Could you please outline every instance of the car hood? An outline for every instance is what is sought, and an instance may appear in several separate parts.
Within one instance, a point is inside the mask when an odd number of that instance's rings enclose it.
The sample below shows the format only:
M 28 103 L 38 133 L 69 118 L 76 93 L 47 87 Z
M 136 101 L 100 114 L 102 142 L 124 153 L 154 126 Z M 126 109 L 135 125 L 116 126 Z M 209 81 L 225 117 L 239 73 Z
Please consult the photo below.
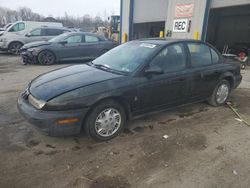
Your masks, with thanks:
M 29 90 L 32 95 L 38 99 L 48 101 L 53 98 L 62 94 L 73 90 L 91 85 L 97 83 L 103 82 L 105 81 L 123 76 L 109 72 L 104 71 L 87 65 L 74 65 L 68 67 L 59 69 L 39 76 L 33 80 L 30 84 Z
M 36 41 L 38 42 L 33 42 L 25 44 L 22 48 L 25 49 L 31 48 L 38 47 L 46 45 L 50 45 L 51 43 L 52 42 L 42 41 Z

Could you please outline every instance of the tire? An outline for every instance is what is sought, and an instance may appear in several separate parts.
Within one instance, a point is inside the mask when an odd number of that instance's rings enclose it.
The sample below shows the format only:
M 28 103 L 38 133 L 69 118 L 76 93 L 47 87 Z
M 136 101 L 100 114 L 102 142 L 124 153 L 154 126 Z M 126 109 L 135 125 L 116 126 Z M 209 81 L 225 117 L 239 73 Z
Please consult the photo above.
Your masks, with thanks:
M 124 129 L 125 124 L 126 120 L 125 112 L 122 106 L 118 103 L 112 100 L 105 100 L 95 106 L 88 115 L 83 126 L 85 131 L 87 135 L 95 140 L 100 141 L 106 141 L 111 139 L 119 135 L 119 133 L 123 131 Z
M 56 58 L 53 52 L 46 50 L 41 51 L 38 55 L 38 59 L 37 57 L 39 63 L 43 65 L 50 65 L 55 64 L 56 60 Z
M 231 88 L 230 84 L 227 80 L 223 80 L 219 82 L 214 90 L 212 95 L 209 100 L 208 99 L 209 104 L 216 107 L 216 106 L 220 106 L 226 103 L 227 100 L 230 94 L 230 90 Z M 224 91 L 224 95 L 223 93 Z
M 10 44 L 8 48 L 9 52 L 13 54 L 17 54 L 16 55 L 20 54 L 20 50 L 23 45 L 21 42 L 14 42 L 10 43 Z

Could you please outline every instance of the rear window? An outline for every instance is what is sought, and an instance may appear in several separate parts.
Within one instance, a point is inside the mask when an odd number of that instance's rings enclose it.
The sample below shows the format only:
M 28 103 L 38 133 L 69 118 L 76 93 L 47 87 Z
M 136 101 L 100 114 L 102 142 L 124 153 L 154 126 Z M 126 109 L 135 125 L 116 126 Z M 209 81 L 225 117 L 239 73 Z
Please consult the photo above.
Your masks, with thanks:
M 219 56 L 215 50 L 211 48 L 209 49 L 211 49 L 212 61 L 214 63 L 218 63 L 219 61 Z

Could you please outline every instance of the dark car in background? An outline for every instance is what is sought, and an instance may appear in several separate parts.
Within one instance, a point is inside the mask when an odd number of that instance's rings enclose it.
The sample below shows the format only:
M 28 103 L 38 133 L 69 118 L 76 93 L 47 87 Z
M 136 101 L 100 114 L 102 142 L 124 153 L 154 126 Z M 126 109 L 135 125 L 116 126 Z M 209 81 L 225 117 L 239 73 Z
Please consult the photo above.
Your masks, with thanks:
M 18 98 L 18 107 L 20 112 L 27 120 L 52 136 L 59 136 L 75 134 L 80 132 L 82 127 L 88 135 L 97 140 L 108 140 L 118 135 L 124 128 L 127 120 L 143 116 L 150 113 L 164 110 L 186 104 L 202 101 L 208 101 L 211 105 L 216 106 L 223 105 L 227 100 L 231 90 L 235 88 L 240 84 L 242 77 L 240 73 L 240 64 L 237 62 L 230 62 L 222 57 L 220 53 L 213 47 L 203 42 L 190 40 L 166 40 L 154 39 L 128 42 L 113 49 L 88 64 L 78 65 L 74 65 L 41 75 L 34 79 L 22 93 Z
M 58 36 L 52 39 L 47 42 L 44 41 L 31 43 L 24 45 L 21 49 L 21 54 L 24 63 L 37 63 L 45 65 L 49 65 L 53 64 L 57 62 L 65 61 L 88 60 L 92 60 L 103 54 L 111 49 L 116 46 L 116 42 L 107 39 L 97 35 L 93 33 L 83 32 L 69 32 L 71 33 L 66 33 Z

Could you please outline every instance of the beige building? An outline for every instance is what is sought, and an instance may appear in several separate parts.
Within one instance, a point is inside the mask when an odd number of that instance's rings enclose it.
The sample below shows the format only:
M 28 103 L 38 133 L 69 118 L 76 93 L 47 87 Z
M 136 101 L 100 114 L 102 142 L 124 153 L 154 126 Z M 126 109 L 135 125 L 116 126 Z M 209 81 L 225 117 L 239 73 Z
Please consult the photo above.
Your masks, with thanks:
M 196 39 L 205 40 L 211 43 L 221 50 L 227 45 L 231 46 L 240 43 L 250 43 L 250 0 L 121 0 L 121 33 L 127 35 L 129 40 L 152 37 L 158 37 L 161 30 L 164 31 L 164 36 L 166 37 Z M 122 42 L 122 34 L 120 39 Z

